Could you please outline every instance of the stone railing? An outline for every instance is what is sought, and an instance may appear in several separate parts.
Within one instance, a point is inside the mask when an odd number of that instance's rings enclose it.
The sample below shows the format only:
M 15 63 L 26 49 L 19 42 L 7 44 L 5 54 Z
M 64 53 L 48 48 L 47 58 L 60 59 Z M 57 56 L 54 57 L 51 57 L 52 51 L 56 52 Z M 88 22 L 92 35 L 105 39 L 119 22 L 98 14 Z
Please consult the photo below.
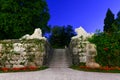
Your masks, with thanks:
M 48 64 L 49 58 L 52 52 L 52 49 L 48 42 L 45 40 L 34 39 L 30 39 L 28 40 L 4 40 L 0 41 L 0 67 L 13 68 L 19 68 L 29 66 L 35 66 L 40 67 L 44 65 Z

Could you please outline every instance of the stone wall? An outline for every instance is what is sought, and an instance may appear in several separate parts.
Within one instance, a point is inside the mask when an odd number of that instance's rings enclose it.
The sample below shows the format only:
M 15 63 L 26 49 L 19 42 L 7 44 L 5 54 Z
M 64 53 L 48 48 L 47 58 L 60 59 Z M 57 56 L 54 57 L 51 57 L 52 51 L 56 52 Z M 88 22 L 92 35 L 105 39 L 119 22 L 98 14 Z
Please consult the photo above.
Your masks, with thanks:
M 90 34 L 85 31 L 82 27 L 75 29 L 77 34 L 76 36 L 72 37 L 70 44 L 68 48 L 68 53 L 70 53 L 72 58 L 72 63 L 75 65 L 85 64 L 86 66 L 94 68 L 93 67 L 95 68 L 100 67 L 99 64 L 96 63 L 94 58 L 97 54 L 97 52 L 95 44 L 90 43 L 88 40 L 89 37 L 92 37 L 93 34 Z
M 49 44 L 46 40 L 32 39 L 28 39 L 30 40 L 4 40 L 0 41 L 0 67 L 15 68 L 17 67 L 18 68 L 30 66 L 35 66 L 40 67 L 48 63 L 49 59 L 50 56 L 52 52 L 51 53 L 52 49 Z
M 94 61 L 94 56 L 98 55 L 97 54 L 96 47 L 95 49 L 96 46 L 94 44 L 90 43 L 82 38 L 82 35 L 81 37 L 76 39 L 72 39 L 70 43 L 69 47 L 68 51 L 69 49 L 69 53 L 71 53 L 72 59 L 73 64 L 77 64 L 77 65 L 81 63 L 86 63 L 92 61 Z

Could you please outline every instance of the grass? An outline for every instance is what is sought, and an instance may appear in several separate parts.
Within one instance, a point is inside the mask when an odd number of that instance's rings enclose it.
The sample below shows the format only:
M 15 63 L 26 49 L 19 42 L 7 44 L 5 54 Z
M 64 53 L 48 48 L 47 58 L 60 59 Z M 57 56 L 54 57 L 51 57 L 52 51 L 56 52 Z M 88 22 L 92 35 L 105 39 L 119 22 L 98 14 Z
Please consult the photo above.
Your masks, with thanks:
M 87 68 L 80 68 L 80 66 L 72 65 L 74 66 L 69 67 L 76 70 L 77 70 L 89 72 L 95 72 L 108 73 L 120 73 L 120 70 L 115 69 L 111 70 L 104 70 L 97 68 L 99 69 L 93 69 L 85 67 Z

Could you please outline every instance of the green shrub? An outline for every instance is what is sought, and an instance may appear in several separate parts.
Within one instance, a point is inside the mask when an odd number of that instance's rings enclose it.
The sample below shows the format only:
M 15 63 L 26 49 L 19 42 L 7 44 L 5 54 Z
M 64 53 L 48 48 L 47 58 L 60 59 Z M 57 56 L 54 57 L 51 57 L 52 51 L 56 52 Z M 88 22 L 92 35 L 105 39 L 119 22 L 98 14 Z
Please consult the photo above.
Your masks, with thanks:
M 97 56 L 95 58 L 97 62 L 103 66 L 120 66 L 120 33 L 111 33 L 113 34 L 109 33 L 102 33 L 100 32 L 96 34 L 91 38 L 88 40 L 93 43 L 97 46 Z

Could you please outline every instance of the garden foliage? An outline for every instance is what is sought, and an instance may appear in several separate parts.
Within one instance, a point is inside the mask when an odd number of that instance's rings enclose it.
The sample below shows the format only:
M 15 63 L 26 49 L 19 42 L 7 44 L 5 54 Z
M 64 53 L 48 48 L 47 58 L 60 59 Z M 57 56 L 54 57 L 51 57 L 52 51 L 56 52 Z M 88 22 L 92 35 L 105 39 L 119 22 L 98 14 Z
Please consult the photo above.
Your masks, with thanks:
M 95 44 L 96 44 L 97 48 L 97 53 L 98 53 L 96 57 L 96 61 L 101 65 L 103 66 L 107 66 L 112 67 L 110 66 L 117 67 L 115 66 L 120 67 L 120 10 L 118 13 L 116 19 L 114 19 L 114 15 L 110 9 L 109 8 L 106 14 L 106 18 L 104 20 L 104 25 L 105 23 L 104 28 L 104 32 L 102 32 L 98 31 L 93 37 L 89 39 L 89 41 Z
M 98 63 L 103 66 L 119 66 L 120 68 L 120 33 L 118 32 L 110 34 L 111 33 L 106 33 L 98 32 L 98 33 L 93 36 L 93 37 L 89 39 L 89 41 L 95 44 L 96 44 L 97 48 L 97 56 L 95 58 Z

